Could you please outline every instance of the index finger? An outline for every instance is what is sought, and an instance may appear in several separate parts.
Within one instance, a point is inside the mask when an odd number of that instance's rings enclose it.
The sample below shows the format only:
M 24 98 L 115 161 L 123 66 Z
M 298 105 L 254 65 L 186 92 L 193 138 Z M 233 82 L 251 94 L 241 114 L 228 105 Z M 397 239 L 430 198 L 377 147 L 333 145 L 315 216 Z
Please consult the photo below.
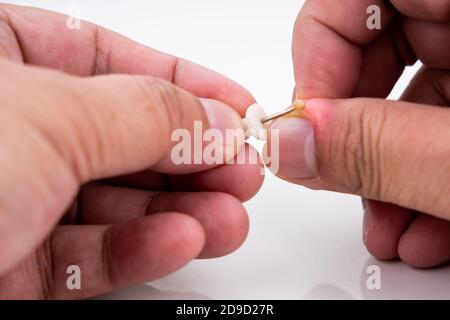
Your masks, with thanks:
M 221 101 L 231 106 L 243 115 L 247 107 L 254 103 L 254 99 L 250 93 L 240 85 L 224 76 L 192 62 L 166 54 L 140 44 L 111 31 L 90 23 L 82 21 L 79 29 L 71 29 L 67 27 L 68 16 L 61 14 L 35 8 L 1 4 L 0 9 L 0 54 L 15 60 L 35 65 L 58 69 L 75 75 L 84 76 L 113 73 L 120 73 L 149 75 L 171 82 L 197 96 Z

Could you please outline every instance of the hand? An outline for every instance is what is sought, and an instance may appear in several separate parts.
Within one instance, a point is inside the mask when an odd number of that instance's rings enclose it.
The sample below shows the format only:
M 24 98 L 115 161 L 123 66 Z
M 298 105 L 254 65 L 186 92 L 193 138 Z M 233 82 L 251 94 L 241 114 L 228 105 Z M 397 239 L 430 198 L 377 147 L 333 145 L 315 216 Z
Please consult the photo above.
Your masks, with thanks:
M 391 0 L 389 7 L 384 1 L 352 0 L 341 1 L 325 0 L 319 1 L 307 0 L 296 21 L 293 42 L 293 55 L 297 98 L 306 99 L 306 119 L 281 119 L 272 126 L 280 129 L 280 168 L 278 175 L 287 180 L 313 188 L 356 194 L 368 199 L 365 206 L 364 240 L 369 251 L 378 258 L 391 259 L 398 256 L 410 265 L 418 267 L 431 267 L 450 260 L 450 124 L 450 73 L 450 5 L 449 1 Z M 425 64 L 411 83 L 399 102 L 384 100 L 407 65 L 413 64 L 418 58 Z M 369 30 L 366 26 L 368 6 L 375 4 L 381 8 L 382 30 Z
M 248 232 L 248 217 L 241 203 L 251 197 L 261 186 L 260 164 L 211 166 L 203 165 L 175 165 L 170 159 L 172 131 L 178 128 L 192 129 L 194 120 L 202 121 L 204 127 L 223 129 L 240 127 L 240 116 L 254 100 L 246 90 L 224 77 L 197 65 L 142 46 L 102 28 L 83 22 L 79 30 L 66 29 L 66 16 L 31 8 L 0 5 L 0 239 L 0 298 L 86 298 L 132 284 L 158 278 L 176 270 L 194 258 L 207 258 L 225 255 L 239 247 Z M 81 270 L 81 290 L 68 290 L 66 267 L 77 264 Z M 247 145 L 241 152 L 249 153 Z M 130 75 L 105 75 L 123 73 Z

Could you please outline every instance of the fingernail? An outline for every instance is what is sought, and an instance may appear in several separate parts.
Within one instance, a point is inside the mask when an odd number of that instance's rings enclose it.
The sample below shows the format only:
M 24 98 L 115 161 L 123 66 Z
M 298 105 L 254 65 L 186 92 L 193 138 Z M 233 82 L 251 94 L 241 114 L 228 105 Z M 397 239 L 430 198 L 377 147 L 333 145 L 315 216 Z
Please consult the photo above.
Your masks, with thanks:
M 216 100 L 208 99 L 200 99 L 206 113 L 210 127 L 215 128 L 221 130 L 224 134 L 226 129 L 241 129 L 241 119 L 238 113 L 233 109 L 229 106 L 223 103 Z
M 220 131 L 222 135 L 223 145 L 224 149 L 222 150 L 223 154 L 223 160 L 225 163 L 234 158 L 239 151 L 241 150 L 245 143 L 245 135 L 242 126 L 241 116 L 231 107 L 219 101 L 210 99 L 200 99 L 209 122 L 209 127 Z M 227 131 L 235 135 L 236 139 L 227 139 Z
M 272 125 L 270 129 L 273 130 L 278 130 L 279 138 L 279 166 L 277 174 L 284 178 L 311 178 L 315 176 L 316 172 L 315 141 L 313 128 L 310 122 L 304 119 L 294 118 L 281 118 Z

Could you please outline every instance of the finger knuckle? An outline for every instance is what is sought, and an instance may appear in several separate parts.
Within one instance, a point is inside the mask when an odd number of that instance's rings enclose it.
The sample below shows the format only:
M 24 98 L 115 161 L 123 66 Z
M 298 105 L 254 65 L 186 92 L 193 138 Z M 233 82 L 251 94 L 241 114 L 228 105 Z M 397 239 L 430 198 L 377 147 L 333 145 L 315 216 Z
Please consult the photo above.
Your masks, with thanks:
M 345 181 L 343 186 L 349 193 L 369 196 L 372 198 L 379 198 L 383 193 L 383 188 L 390 183 L 382 180 L 386 178 L 383 174 L 383 164 L 382 159 L 383 155 L 380 149 L 384 138 L 384 128 L 386 124 L 386 111 L 384 106 L 368 109 L 355 104 L 348 113 L 350 116 L 341 123 L 337 140 L 340 145 L 332 150 L 338 150 L 342 155 L 335 155 L 342 160 L 342 174 L 346 175 L 338 180 Z
M 164 136 L 170 136 L 170 131 L 176 128 L 182 127 L 185 119 L 189 118 L 188 101 L 186 99 L 186 94 L 181 90 L 172 84 L 163 80 L 155 78 L 134 77 L 135 80 L 144 96 L 145 106 L 150 111 L 148 114 L 157 118 L 157 123 L 159 123 L 162 131 L 161 134 Z

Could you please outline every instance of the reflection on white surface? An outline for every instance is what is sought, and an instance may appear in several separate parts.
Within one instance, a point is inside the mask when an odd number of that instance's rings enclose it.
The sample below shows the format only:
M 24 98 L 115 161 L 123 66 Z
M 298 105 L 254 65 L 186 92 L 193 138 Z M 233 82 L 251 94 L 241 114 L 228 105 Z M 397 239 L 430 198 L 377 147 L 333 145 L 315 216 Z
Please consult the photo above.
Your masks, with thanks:
M 182 299 L 195 300 L 207 300 L 211 297 L 192 292 L 180 292 L 168 290 L 160 290 L 155 288 L 148 284 L 141 284 L 124 289 L 98 298 L 99 299 L 121 300 L 125 299 L 150 300 L 178 300 Z
M 407 267 L 399 261 L 382 262 L 370 257 L 362 267 L 360 280 L 361 296 L 358 298 L 369 299 L 448 299 L 450 296 L 450 287 L 447 281 L 442 280 L 448 277 L 450 271 L 450 266 L 446 266 L 428 270 L 420 270 Z M 147 284 L 135 286 L 101 297 L 101 299 L 165 299 L 172 300 L 181 299 L 200 300 L 211 299 L 213 298 L 199 293 L 194 292 L 167 290 L 158 289 Z M 321 299 L 347 300 L 356 298 L 344 288 L 325 283 L 321 283 L 312 288 L 301 298 L 310 300 Z M 366 271 L 368 265 L 376 265 L 380 266 L 382 273 L 382 286 L 381 290 L 369 290 L 366 285 L 367 276 Z M 234 299 L 237 297 L 228 297 Z
M 326 283 L 319 283 L 306 292 L 304 296 L 298 298 L 310 300 L 322 299 L 343 300 L 349 300 L 357 298 L 368 299 L 448 299 L 450 296 L 450 287 L 447 280 L 450 269 L 450 265 L 432 269 L 426 270 L 413 269 L 398 261 L 383 262 L 371 257 L 362 266 L 360 280 L 360 294 L 356 294 L 352 295 L 346 288 Z M 162 299 L 173 300 L 180 299 L 199 300 L 224 298 L 239 299 L 238 295 L 226 297 L 222 296 L 216 297 L 212 297 L 195 292 L 158 289 L 148 284 L 142 284 L 118 291 L 114 293 L 100 297 L 102 299 Z M 367 275 L 366 271 L 368 265 L 376 265 L 380 267 L 381 271 L 381 280 L 382 286 L 380 290 L 369 290 L 366 285 Z M 282 296 L 268 296 L 264 298 L 282 299 Z M 243 288 L 238 284 L 232 284 L 237 288 Z M 245 288 L 249 291 L 253 288 Z M 294 288 L 286 288 L 291 290 Z
M 354 299 L 350 294 L 341 288 L 328 284 L 319 284 L 303 297 L 303 298 L 307 300 L 318 300 L 322 299 L 333 300 L 350 300 Z
M 428 269 L 416 269 L 406 266 L 399 261 L 381 262 L 371 257 L 366 261 L 366 266 L 375 264 L 379 266 L 381 270 L 381 279 L 382 286 L 381 290 L 368 290 L 366 284 L 367 275 L 364 267 L 361 277 L 361 285 L 362 297 L 365 299 L 450 299 L 450 265 L 442 266 L 438 268 Z
M 162 279 L 150 283 L 151 289 L 144 290 L 135 288 L 127 289 L 103 298 L 178 299 L 391 299 L 417 298 L 438 299 L 450 298 L 450 286 L 448 282 L 450 266 L 427 270 L 419 270 L 411 268 L 400 261 L 385 262 L 372 258 L 363 247 L 361 239 L 361 209 L 359 199 L 332 193 L 315 192 L 285 184 L 272 176 L 268 176 L 264 187 L 254 200 L 246 204 L 251 218 L 251 231 L 249 237 L 243 247 L 233 254 L 224 258 L 209 260 L 197 260 L 175 273 Z M 367 290 L 366 281 L 369 276 L 366 272 L 369 265 L 379 265 L 381 278 L 381 290 Z M 273 201 L 269 196 L 279 187 L 284 191 Z M 295 199 L 296 205 L 292 207 L 292 199 Z M 306 206 L 305 202 L 315 205 Z

